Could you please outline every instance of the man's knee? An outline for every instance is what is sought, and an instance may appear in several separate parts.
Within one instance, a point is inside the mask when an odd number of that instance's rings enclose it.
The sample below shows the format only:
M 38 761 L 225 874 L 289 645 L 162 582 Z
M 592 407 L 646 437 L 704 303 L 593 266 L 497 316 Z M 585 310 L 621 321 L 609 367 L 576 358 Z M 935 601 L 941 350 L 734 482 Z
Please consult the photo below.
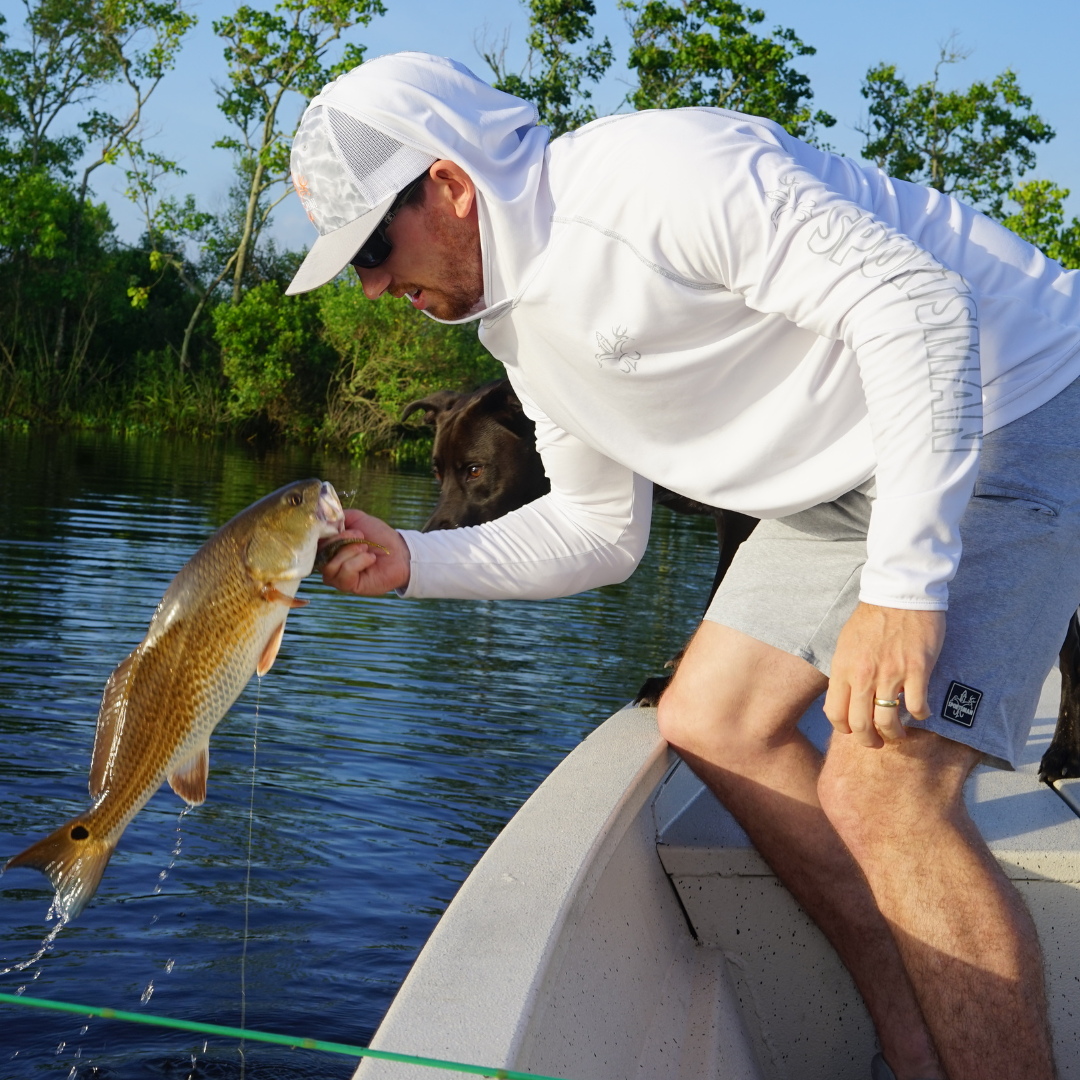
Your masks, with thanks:
M 701 756 L 711 757 L 732 742 L 738 742 L 740 736 L 737 711 L 732 708 L 734 695 L 703 692 L 698 679 L 686 674 L 681 678 L 677 672 L 657 705 L 657 720 L 660 734 L 673 748 Z M 728 687 L 729 691 L 736 691 L 735 687 Z
M 733 763 L 766 750 L 773 739 L 787 737 L 808 705 L 824 688 L 825 678 L 806 662 L 731 629 L 705 621 L 692 640 L 671 683 L 658 705 L 658 722 L 662 736 L 676 749 L 716 762 Z
M 911 729 L 905 739 L 874 750 L 860 745 L 850 735 L 834 734 L 818 784 L 818 797 L 828 818 L 858 860 L 886 852 L 893 843 L 919 843 L 919 837 L 951 822 L 958 825 L 965 815 L 962 799 L 964 782 L 980 756 L 977 751 L 932 733 Z

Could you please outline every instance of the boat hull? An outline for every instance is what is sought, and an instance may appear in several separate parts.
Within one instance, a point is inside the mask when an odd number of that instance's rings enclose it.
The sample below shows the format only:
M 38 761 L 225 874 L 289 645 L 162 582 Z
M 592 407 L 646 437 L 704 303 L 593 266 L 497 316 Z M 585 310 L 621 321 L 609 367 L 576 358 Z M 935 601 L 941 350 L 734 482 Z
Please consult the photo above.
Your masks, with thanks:
M 492 844 L 441 919 L 371 1043 L 376 1048 L 581 1080 L 866 1080 L 877 1041 L 865 1007 L 831 946 L 757 854 L 743 831 L 658 736 L 654 710 L 625 709 L 597 729 L 545 781 Z M 1024 765 L 1014 773 L 979 768 L 967 790 L 968 807 L 999 861 L 1024 896 L 1038 927 L 1046 958 L 1049 1005 L 1061 1078 L 1080 1080 L 1080 1031 L 1074 1023 L 1080 932 L 1080 817 L 1037 778 L 1037 763 L 1053 731 L 1058 689 L 1056 670 L 1047 681 Z M 422 1080 L 428 1070 L 365 1060 L 356 1080 Z M 821 746 L 830 731 L 818 704 L 804 718 L 803 729 Z

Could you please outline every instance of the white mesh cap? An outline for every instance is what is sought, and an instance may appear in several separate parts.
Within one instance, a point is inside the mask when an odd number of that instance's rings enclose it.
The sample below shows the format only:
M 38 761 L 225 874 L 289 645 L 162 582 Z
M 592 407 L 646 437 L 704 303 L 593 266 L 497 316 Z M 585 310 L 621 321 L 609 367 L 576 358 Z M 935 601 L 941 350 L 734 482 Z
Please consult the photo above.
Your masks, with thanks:
M 333 279 L 346 266 L 384 216 L 396 194 L 438 160 L 434 155 L 407 146 L 340 110 L 319 105 L 308 109 L 293 140 L 290 165 L 295 187 L 309 218 L 320 234 L 286 293 L 292 294 L 313 289 Z

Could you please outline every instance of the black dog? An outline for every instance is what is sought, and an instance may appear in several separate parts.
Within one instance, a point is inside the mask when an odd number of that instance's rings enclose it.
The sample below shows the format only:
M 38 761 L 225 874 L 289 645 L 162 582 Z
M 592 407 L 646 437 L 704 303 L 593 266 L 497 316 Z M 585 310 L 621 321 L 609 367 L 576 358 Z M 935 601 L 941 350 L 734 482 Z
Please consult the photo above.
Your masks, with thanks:
M 498 380 L 465 394 L 442 390 L 407 405 L 402 414 L 402 420 L 423 409 L 425 422 L 434 427 L 433 465 L 442 490 L 435 509 L 422 531 L 426 532 L 481 524 L 502 516 L 546 494 L 551 488 L 535 445 L 534 424 L 525 415 L 507 380 Z
M 551 489 L 536 448 L 534 428 L 506 380 L 499 380 L 466 394 L 443 390 L 407 405 L 401 420 L 424 409 L 424 421 L 435 428 L 433 462 L 441 487 L 439 502 L 423 531 L 454 528 L 493 520 L 547 493 Z M 1039 778 L 1047 783 L 1080 775 L 1080 621 L 1074 612 L 1060 653 L 1061 701 L 1055 735 L 1040 764 Z M 714 517 L 720 550 L 717 569 L 709 596 L 710 603 L 740 544 L 753 532 L 757 519 L 690 500 L 661 487 L 655 487 L 653 501 L 677 512 Z M 655 706 L 670 680 L 670 675 L 646 679 L 634 704 Z M 681 652 L 666 666 L 677 667 Z

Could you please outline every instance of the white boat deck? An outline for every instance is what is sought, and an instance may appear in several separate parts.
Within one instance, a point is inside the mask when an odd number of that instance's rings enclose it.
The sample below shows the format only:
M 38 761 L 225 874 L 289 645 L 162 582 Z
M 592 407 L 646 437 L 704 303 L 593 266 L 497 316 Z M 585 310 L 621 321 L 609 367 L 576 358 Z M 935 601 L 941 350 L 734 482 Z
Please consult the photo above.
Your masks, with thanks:
M 658 737 L 653 710 L 627 709 L 600 727 L 559 766 L 509 823 L 463 885 L 422 952 L 373 1041 L 373 1047 L 580 1080 L 700 1080 L 867 1080 L 876 1042 L 864 1007 L 829 944 L 767 867 L 736 823 Z M 1053 732 L 1059 682 L 1055 671 L 1047 682 L 1023 767 L 1015 773 L 980 768 L 969 785 L 968 803 L 983 835 L 1032 908 L 1046 955 L 1052 1024 L 1062 1080 L 1080 1079 L 1080 962 L 1080 818 L 1036 777 L 1038 761 Z M 430 1070 L 365 1060 L 356 1080 L 421 1080 Z M 802 722 L 815 742 L 827 737 L 828 723 L 815 707 Z

